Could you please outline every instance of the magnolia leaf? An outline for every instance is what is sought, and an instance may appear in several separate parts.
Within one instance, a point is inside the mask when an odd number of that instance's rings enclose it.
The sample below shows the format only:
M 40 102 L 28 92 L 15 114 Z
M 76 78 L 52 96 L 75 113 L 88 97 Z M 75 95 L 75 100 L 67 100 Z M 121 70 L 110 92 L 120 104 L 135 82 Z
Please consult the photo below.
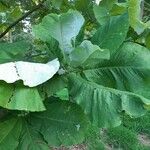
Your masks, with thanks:
M 6 121 L 0 123 L 0 149 L 3 150 L 15 150 L 17 147 L 19 143 L 20 131 L 21 133 L 22 128 L 22 124 L 20 122 L 21 120 L 13 118 L 14 119 L 10 119 Z
M 24 85 L 26 85 L 30 87 L 33 87 L 41 84 L 45 82 L 51 78 L 52 78 L 54 74 L 58 71 L 60 65 L 58 59 L 54 59 L 46 64 L 36 63 L 26 62 L 20 61 L 16 62 L 12 62 L 3 64 L 0 64 L 0 80 L 3 80 L 7 82 L 8 83 L 13 83 L 18 80 L 23 80 Z
M 120 16 L 115 16 L 110 19 L 110 21 L 109 21 L 104 25 L 99 28 L 95 34 L 92 39 L 92 43 L 95 44 L 99 45 L 102 49 L 109 49 L 110 51 L 111 52 L 119 48 L 119 47 L 123 42 L 125 40 L 126 36 L 129 26 L 128 19 L 128 15 L 126 14 L 124 14 Z
M 72 51 L 69 56 L 71 61 L 71 64 L 74 66 L 82 66 L 84 63 L 84 65 L 87 64 L 90 59 L 92 59 L 92 61 L 102 59 L 109 59 L 110 56 L 109 51 L 110 50 L 105 50 L 100 48 L 99 46 L 95 45 L 93 45 L 90 41 L 86 40 L 82 42 L 81 45 Z
M 49 145 L 54 146 L 66 145 L 65 146 L 76 144 L 83 142 L 86 133 L 89 125 L 89 122 L 87 118 L 84 114 L 80 107 L 76 104 L 66 101 L 62 101 L 54 99 L 50 98 L 53 99 L 46 104 L 47 108 L 46 112 L 38 113 L 31 114 L 30 121 L 32 126 L 33 125 L 38 131 L 39 129 L 44 138 L 48 143 Z
M 73 48 L 71 42 L 71 40 L 75 40 L 74 39 L 78 34 L 84 22 L 84 19 L 82 15 L 77 11 L 69 10 L 68 12 L 60 15 L 54 14 L 50 14 L 43 18 L 42 23 L 34 27 L 33 28 L 33 32 L 38 30 L 42 31 L 47 35 L 51 36 L 52 37 L 58 41 L 61 49 L 66 53 L 70 53 L 71 52 Z
M 121 124 L 121 120 L 120 115 L 121 117 L 121 112 L 124 111 L 129 115 L 132 117 L 138 117 L 143 115 L 147 112 L 146 111 L 144 107 L 144 104 L 149 105 L 150 105 L 150 100 L 147 99 L 139 95 L 130 92 L 122 91 L 111 88 L 110 88 L 96 84 L 97 83 L 90 82 L 76 75 L 70 75 L 70 87 L 69 94 L 72 101 L 74 101 L 82 107 L 84 111 L 89 117 L 92 123 L 97 126 L 102 127 L 112 127 L 117 126 Z
M 8 43 L 0 43 L 0 63 L 4 63 L 12 61 L 16 61 L 24 59 L 22 58 L 25 57 L 26 51 L 27 53 L 30 48 L 30 43 L 26 41 L 18 41 L 20 42 Z
M 121 90 L 126 91 L 131 91 L 138 94 L 142 95 L 147 98 L 150 99 L 150 95 L 149 91 L 150 87 L 150 51 L 144 47 L 138 44 L 127 42 L 129 43 L 126 43 L 112 55 L 109 61 L 106 61 L 102 63 L 99 63 L 99 67 L 95 69 L 88 69 L 83 71 L 84 74 L 88 80 L 104 86 Z
M 0 106 L 1 106 L 8 109 L 17 110 L 34 111 L 44 111 L 45 109 L 44 104 L 43 106 L 42 98 L 41 98 L 37 89 L 38 88 L 32 88 L 26 87 L 19 83 L 15 85 L 9 84 L 2 82 L 1 81 L 0 88 Z
M 22 119 L 22 130 L 20 134 L 21 134 L 19 144 L 17 148 L 19 149 L 17 150 L 24 150 L 22 149 L 28 150 L 26 149 L 33 150 L 50 150 L 50 148 L 47 144 L 43 139 L 43 138 L 40 133 L 31 126 L 30 123 L 29 124 L 26 120 Z

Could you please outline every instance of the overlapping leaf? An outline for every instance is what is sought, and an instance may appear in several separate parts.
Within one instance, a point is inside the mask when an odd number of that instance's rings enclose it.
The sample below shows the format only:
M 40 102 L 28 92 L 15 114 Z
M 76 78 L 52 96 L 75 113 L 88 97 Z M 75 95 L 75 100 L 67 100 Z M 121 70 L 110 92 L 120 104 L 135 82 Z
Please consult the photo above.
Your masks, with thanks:
M 86 40 L 82 42 L 81 45 L 72 51 L 69 56 L 70 57 L 71 65 L 75 66 L 79 66 L 86 65 L 90 64 L 90 62 L 95 61 L 102 59 L 109 59 L 110 55 L 109 50 L 105 49 L 101 49 L 99 46 L 95 45 L 93 45 L 90 41 Z

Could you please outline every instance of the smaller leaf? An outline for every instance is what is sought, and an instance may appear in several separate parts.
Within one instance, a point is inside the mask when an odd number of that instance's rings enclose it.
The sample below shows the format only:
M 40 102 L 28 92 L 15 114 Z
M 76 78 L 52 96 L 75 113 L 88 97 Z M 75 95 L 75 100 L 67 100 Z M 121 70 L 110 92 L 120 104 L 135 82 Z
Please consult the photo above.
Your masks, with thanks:
M 44 104 L 43 106 L 42 98 L 41 98 L 37 89 L 38 88 L 32 88 L 26 87 L 21 84 L 20 83 L 16 85 L 10 84 L 4 83 L 6 82 L 1 82 L 0 87 L 0 106 L 1 106 L 8 109 L 15 110 L 35 111 L 44 111 L 45 109 Z
M 69 100 L 69 95 L 68 90 L 69 89 L 66 88 L 62 89 L 62 90 L 57 92 L 54 96 L 57 97 L 62 100 Z
M 109 59 L 110 55 L 109 57 L 109 50 L 105 50 L 100 48 L 99 46 L 95 45 L 94 45 L 89 41 L 86 40 L 82 42 L 80 46 L 75 49 L 71 52 L 69 58 L 70 56 L 71 64 L 74 66 L 82 66 L 83 64 L 86 65 L 90 59 L 94 60 L 95 59 Z
M 53 96 L 54 96 L 55 93 L 58 92 L 66 87 L 66 83 L 65 78 L 66 77 L 62 76 L 55 75 L 53 78 L 44 84 L 44 88 L 46 91 L 46 93 L 48 97 Z
M 45 109 L 44 104 L 43 106 L 42 98 L 41 98 L 37 89 L 38 88 L 32 88 L 26 87 L 21 84 L 17 84 L 15 90 L 8 103 L 7 106 L 8 109 L 20 110 L 31 111 L 44 111 Z

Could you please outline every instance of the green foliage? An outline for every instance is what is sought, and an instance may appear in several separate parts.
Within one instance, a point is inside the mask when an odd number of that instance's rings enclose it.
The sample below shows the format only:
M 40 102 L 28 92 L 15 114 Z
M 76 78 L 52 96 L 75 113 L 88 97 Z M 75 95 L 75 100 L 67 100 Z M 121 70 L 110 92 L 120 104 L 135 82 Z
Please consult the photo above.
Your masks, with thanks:
M 17 41 L 19 42 L 9 43 L 0 43 L 0 63 L 2 63 L 14 61 L 23 60 L 23 57 L 25 60 L 25 56 L 28 51 L 29 51 L 31 46 L 29 42 L 27 41 Z
M 47 0 L 42 7 L 38 9 L 32 14 L 25 19 L 32 27 L 32 32 L 29 32 L 29 28 L 21 22 L 17 24 L 10 32 L 3 37 L 0 46 L 0 64 L 4 63 L 17 61 L 46 62 L 53 59 L 58 58 L 60 65 L 59 71 L 48 81 L 36 87 L 31 88 L 23 85 L 21 81 L 11 84 L 6 83 L 3 81 L 0 82 L 0 102 L 1 110 L 6 109 L 5 117 L 0 116 L 0 149 L 9 150 L 22 150 L 26 149 L 33 150 L 47 150 L 54 146 L 69 146 L 83 142 L 87 144 L 88 149 L 104 149 L 103 145 L 100 141 L 101 139 L 98 135 L 99 128 L 115 127 L 120 125 L 123 119 L 124 125 L 125 119 L 121 116 L 124 114 L 129 117 L 135 118 L 143 116 L 150 107 L 150 67 L 149 34 L 148 23 L 145 24 L 140 17 L 140 1 L 138 2 L 131 0 L 127 2 L 119 2 L 115 0 L 102 0 L 98 6 L 93 1 L 87 0 L 78 0 L 70 1 L 64 0 L 60 1 L 56 0 L 51 1 Z M 28 11 L 35 5 L 39 4 L 38 0 L 28 1 L 17 1 L 11 6 L 12 1 L 8 0 L 6 1 L 2 0 L 0 3 L 0 15 L 3 17 L 0 31 L 4 31 L 9 24 Z M 121 146 L 131 149 L 136 148 L 137 140 L 134 135 L 123 127 L 113 129 L 108 132 L 112 140 L 118 139 L 123 131 L 124 139 L 119 139 Z M 130 126 L 130 120 L 127 120 L 126 125 Z M 144 122 L 141 118 L 134 120 Z M 27 34 L 23 34 L 23 30 L 27 30 Z M 145 127 L 140 127 L 143 131 Z M 132 137 L 132 142 L 128 137 Z M 40 70 L 34 69 L 38 72 Z
M 138 150 L 139 144 L 138 145 L 138 140 L 136 136 L 137 135 L 133 133 L 128 129 L 122 126 L 118 127 L 112 129 L 109 129 L 107 133 L 108 134 L 110 143 L 114 143 L 112 144 L 116 147 L 124 148 L 123 149 L 127 150 L 131 149 L 129 150 Z

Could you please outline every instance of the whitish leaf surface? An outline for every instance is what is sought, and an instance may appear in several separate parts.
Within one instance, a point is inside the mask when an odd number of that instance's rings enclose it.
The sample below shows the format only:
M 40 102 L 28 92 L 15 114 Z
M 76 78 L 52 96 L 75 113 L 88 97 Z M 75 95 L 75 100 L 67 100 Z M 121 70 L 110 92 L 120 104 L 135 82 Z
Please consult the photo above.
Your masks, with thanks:
M 112 17 L 108 22 L 99 28 L 95 34 L 92 39 L 92 43 L 95 44 L 99 45 L 101 48 L 105 49 L 109 49 L 110 51 L 110 52 L 117 49 L 121 45 L 124 40 L 125 40 L 129 25 L 128 20 L 128 16 L 129 15 L 125 14 L 124 15 Z
M 70 98 L 78 104 L 84 109 L 84 111 L 89 117 L 92 123 L 97 126 L 102 127 L 106 127 L 117 126 L 121 124 L 121 120 L 120 116 L 122 111 L 124 111 L 129 115 L 133 117 L 137 117 L 145 114 L 146 111 L 143 104 L 150 105 L 150 100 L 147 99 L 141 96 L 128 92 L 126 92 L 102 86 L 86 80 L 80 77 L 75 75 L 71 75 L 70 80 L 70 91 L 69 95 L 71 96 Z
M 50 98 L 49 101 L 46 106 L 47 106 L 47 110 L 45 112 L 32 114 L 31 117 L 31 123 L 35 128 L 40 129 L 40 131 L 44 138 L 48 143 L 50 145 L 54 146 L 67 145 L 71 145 L 75 144 L 80 143 L 84 140 L 87 129 L 89 125 L 89 122 L 80 107 L 76 104 L 66 101 L 58 101 L 55 99 L 50 101 Z
M 15 119 L 11 119 L 0 123 L 0 149 L 3 150 L 15 150 L 17 147 L 19 143 L 19 139 L 20 133 L 22 129 L 22 123 L 21 125 L 20 120 L 13 118 Z
M 20 84 L 15 85 L 9 84 L 2 82 L 1 81 L 0 88 L 0 106 L 4 107 L 4 108 L 16 110 L 34 111 L 44 111 L 45 109 L 44 105 L 43 104 L 42 99 L 39 94 L 37 88 L 32 88 L 26 87 Z
M 73 66 L 77 66 L 88 65 L 89 61 L 92 61 L 102 59 L 109 59 L 110 55 L 109 50 L 103 49 L 102 49 L 98 46 L 97 45 L 93 45 L 90 41 L 86 40 L 82 42 L 80 46 L 76 48 L 71 52 L 69 56 L 71 61 L 71 63 Z
M 18 80 L 22 80 L 25 86 L 26 85 L 30 87 L 33 87 L 43 83 L 52 78 L 54 74 L 58 71 L 60 65 L 58 60 L 56 59 L 54 59 L 46 64 L 36 63 L 26 62 L 20 61 L 16 62 L 12 62 L 3 64 L 0 64 L 0 80 L 3 80 L 8 83 L 13 83 Z
M 78 34 L 84 22 L 84 19 L 82 15 L 77 11 L 75 11 L 71 10 L 66 13 L 60 15 L 54 14 L 50 14 L 43 18 L 42 23 L 32 28 L 36 35 L 37 34 L 41 31 L 57 40 L 59 43 L 60 47 L 65 53 L 69 53 L 71 52 L 73 48 L 72 47 L 71 40 L 74 40 L 75 38 Z M 43 39 L 47 39 L 49 37 L 47 37 Z

